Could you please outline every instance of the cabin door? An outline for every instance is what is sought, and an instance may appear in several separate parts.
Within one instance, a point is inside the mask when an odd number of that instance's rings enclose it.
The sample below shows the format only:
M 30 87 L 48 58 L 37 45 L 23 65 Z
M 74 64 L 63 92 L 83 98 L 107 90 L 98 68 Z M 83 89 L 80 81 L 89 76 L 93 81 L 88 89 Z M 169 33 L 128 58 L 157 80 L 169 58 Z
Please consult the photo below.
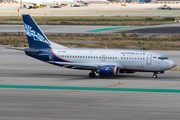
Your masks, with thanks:
M 147 55 L 146 63 L 147 65 L 151 65 L 152 61 L 152 55 L 150 54 Z

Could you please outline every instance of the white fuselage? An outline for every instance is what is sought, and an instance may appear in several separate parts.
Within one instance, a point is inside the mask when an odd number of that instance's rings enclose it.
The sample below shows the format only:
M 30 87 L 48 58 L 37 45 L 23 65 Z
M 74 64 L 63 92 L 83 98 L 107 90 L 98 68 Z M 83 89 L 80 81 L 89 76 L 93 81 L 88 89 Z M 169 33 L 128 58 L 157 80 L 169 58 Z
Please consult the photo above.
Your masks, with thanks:
M 150 51 L 137 50 L 133 50 L 113 49 L 90 49 L 72 48 L 68 48 L 66 49 L 53 49 L 53 51 L 56 56 L 57 57 L 62 60 L 74 63 L 79 63 L 96 65 L 100 66 L 107 65 L 116 65 L 121 69 L 131 70 L 140 71 L 164 71 L 170 69 L 175 66 L 176 66 L 176 63 L 169 59 L 158 59 L 162 57 L 164 58 L 168 58 L 162 54 Z

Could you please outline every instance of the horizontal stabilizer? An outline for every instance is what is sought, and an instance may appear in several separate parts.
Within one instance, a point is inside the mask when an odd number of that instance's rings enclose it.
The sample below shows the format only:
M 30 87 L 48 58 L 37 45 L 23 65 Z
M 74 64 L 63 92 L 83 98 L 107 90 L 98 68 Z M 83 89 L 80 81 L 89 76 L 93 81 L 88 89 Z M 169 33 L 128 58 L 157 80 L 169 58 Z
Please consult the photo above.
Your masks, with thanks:
M 23 51 L 30 52 L 38 53 L 39 51 L 40 50 L 31 49 L 27 49 L 19 48 L 9 47 L 5 47 L 8 49 L 12 49 L 19 50 Z

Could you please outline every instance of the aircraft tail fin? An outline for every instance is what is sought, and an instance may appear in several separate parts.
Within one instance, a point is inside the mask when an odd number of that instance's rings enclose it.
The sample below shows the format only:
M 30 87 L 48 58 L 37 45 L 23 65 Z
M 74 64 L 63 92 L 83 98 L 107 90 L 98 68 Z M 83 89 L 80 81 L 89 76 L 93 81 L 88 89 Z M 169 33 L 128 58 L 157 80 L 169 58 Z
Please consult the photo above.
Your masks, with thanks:
M 22 16 L 23 18 L 25 31 L 27 36 L 29 47 L 35 49 L 46 48 L 50 48 L 52 47 L 57 48 L 55 47 L 60 48 L 67 48 L 67 47 L 60 45 L 57 44 L 52 42 L 49 40 L 48 39 L 42 31 L 31 17 L 31 16 L 27 14 L 23 14 Z
M 39 48 L 50 48 L 50 43 L 48 39 L 41 30 L 31 17 L 30 15 L 24 14 L 22 16 L 23 18 L 25 31 L 27 36 L 29 47 L 32 48 L 38 49 Z

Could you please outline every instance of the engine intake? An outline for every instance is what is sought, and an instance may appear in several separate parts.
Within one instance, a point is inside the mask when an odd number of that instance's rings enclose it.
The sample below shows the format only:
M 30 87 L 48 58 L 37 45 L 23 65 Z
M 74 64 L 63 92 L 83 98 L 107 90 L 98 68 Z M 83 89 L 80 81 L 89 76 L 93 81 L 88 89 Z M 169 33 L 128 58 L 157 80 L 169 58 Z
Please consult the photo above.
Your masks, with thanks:
M 104 66 L 100 66 L 99 70 L 99 74 L 100 76 L 104 76 L 113 75 L 114 76 L 119 74 L 119 67 L 118 67 L 115 65 L 108 65 Z

